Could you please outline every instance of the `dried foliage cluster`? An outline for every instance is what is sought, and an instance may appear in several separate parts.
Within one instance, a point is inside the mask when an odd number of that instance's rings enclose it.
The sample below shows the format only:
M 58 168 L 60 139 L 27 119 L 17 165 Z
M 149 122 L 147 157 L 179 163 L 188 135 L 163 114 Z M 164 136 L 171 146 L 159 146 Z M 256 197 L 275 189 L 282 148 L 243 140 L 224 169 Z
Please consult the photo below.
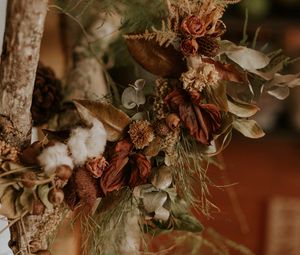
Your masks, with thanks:
M 165 5 L 167 16 L 160 29 L 153 28 L 142 33 L 131 33 L 124 36 L 129 52 L 136 62 L 153 75 L 150 80 L 138 79 L 127 87 L 120 87 L 121 99 L 115 100 L 116 93 L 107 99 L 97 101 L 75 100 L 74 104 L 81 121 L 80 125 L 68 130 L 53 131 L 45 130 L 46 138 L 42 141 L 34 143 L 20 152 L 1 142 L 0 191 L 1 213 L 9 219 L 11 225 L 21 221 L 25 215 L 40 215 L 44 226 L 29 234 L 26 247 L 20 247 L 30 253 L 41 254 L 45 233 L 50 234 L 60 223 L 64 210 L 75 211 L 82 224 L 84 252 L 88 254 L 135 254 L 142 248 L 141 241 L 143 234 L 154 234 L 174 230 L 201 233 L 203 226 L 190 212 L 190 208 L 195 208 L 207 216 L 215 206 L 209 200 L 209 185 L 213 184 L 206 175 L 209 163 L 218 161 L 216 157 L 229 143 L 234 129 L 251 138 L 261 138 L 265 133 L 252 118 L 259 109 L 255 104 L 262 93 L 267 93 L 279 99 L 287 98 L 290 89 L 300 84 L 299 75 L 284 75 L 279 73 L 288 61 L 281 52 L 265 53 L 221 39 L 227 28 L 221 19 L 227 5 L 239 2 L 238 0 L 167 0 Z M 41 116 L 41 109 L 48 109 L 59 100 L 58 83 L 51 71 L 41 66 L 38 72 L 32 110 L 33 116 L 44 117 L 36 122 L 43 123 L 50 114 Z M 201 240 L 202 245 L 212 245 L 196 234 L 190 239 Z M 250 251 L 239 249 L 246 254 Z

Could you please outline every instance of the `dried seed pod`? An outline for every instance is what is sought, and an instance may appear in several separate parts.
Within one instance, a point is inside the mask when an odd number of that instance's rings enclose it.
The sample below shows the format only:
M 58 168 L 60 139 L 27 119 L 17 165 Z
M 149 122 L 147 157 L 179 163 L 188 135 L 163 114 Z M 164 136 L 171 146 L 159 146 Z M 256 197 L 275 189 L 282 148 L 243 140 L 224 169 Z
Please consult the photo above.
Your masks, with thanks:
M 154 126 L 155 127 L 155 131 L 158 136 L 163 137 L 167 136 L 170 131 L 170 130 L 167 124 L 166 123 L 165 119 L 163 119 L 158 121 L 157 121 Z
M 42 246 L 41 242 L 38 240 L 33 240 L 29 243 L 30 249 L 30 251 L 33 253 L 35 253 L 41 250 Z
M 29 188 L 34 188 L 34 187 L 36 184 L 37 177 L 35 172 L 31 171 L 26 171 L 28 172 L 24 172 L 21 176 L 22 181 L 21 182 L 24 187 Z
M 21 157 L 22 162 L 23 162 L 30 165 L 38 165 L 38 160 L 37 158 L 40 153 L 41 153 L 42 149 L 42 145 L 39 141 L 32 143 L 30 146 L 23 150 Z
M 60 179 L 63 181 L 66 181 L 70 178 L 72 174 L 72 170 L 69 166 L 65 165 L 60 165 L 62 166 L 58 166 L 55 171 L 55 175 Z
M 63 202 L 64 198 L 64 192 L 60 189 L 55 188 L 53 189 L 49 192 L 48 197 L 49 201 L 54 205 L 59 205 Z
M 31 214 L 34 215 L 41 215 L 43 214 L 45 210 L 45 206 L 44 205 L 40 200 L 41 199 L 36 199 L 33 201 Z
M 218 40 L 209 36 L 205 36 L 203 37 L 197 38 L 198 48 L 198 53 L 200 53 L 202 55 L 209 57 L 214 57 L 218 54 L 220 47 Z
M 173 113 L 171 114 L 169 114 L 166 119 L 166 122 L 168 126 L 171 130 L 176 130 L 178 127 L 180 123 L 180 119 L 178 115 Z
M 47 250 L 40 250 L 35 253 L 37 255 L 51 255 L 51 252 Z

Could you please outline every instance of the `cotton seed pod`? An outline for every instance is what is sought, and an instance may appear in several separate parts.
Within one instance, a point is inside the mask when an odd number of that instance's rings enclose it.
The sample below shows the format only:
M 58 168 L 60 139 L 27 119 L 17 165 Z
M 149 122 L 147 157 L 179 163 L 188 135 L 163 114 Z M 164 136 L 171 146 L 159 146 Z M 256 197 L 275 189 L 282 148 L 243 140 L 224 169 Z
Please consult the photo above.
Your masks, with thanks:
M 55 175 L 60 179 L 64 181 L 66 181 L 70 178 L 72 174 L 72 170 L 69 166 L 65 165 L 60 165 L 62 166 L 58 166 L 55 171 Z
M 28 171 L 24 173 L 21 176 L 22 181 L 21 182 L 24 187 L 29 188 L 34 188 L 36 184 L 36 180 L 37 178 L 36 173 L 35 173 L 32 171 Z
M 30 165 L 38 165 L 38 160 L 37 158 L 40 153 L 41 153 L 42 149 L 42 144 L 39 142 L 34 142 L 34 143 L 30 145 L 30 146 L 23 150 L 21 157 L 22 162 L 23 162 Z
M 173 113 L 171 114 L 169 114 L 166 119 L 166 122 L 169 128 L 174 131 L 175 130 L 177 129 L 180 123 L 180 119 L 179 116 Z
M 41 242 L 38 240 L 33 240 L 29 243 L 30 249 L 30 251 L 33 253 L 35 253 L 41 250 L 42 246 Z
M 39 199 L 36 199 L 33 201 L 31 214 L 34 215 L 41 215 L 43 214 L 45 210 L 45 206 L 44 205 Z
M 63 202 L 64 198 L 64 194 L 62 190 L 60 189 L 55 189 L 57 188 L 53 189 L 49 192 L 48 197 L 49 201 L 54 205 L 59 205 Z
M 47 250 L 41 250 L 35 253 L 37 255 L 52 255 L 50 254 L 52 253 Z

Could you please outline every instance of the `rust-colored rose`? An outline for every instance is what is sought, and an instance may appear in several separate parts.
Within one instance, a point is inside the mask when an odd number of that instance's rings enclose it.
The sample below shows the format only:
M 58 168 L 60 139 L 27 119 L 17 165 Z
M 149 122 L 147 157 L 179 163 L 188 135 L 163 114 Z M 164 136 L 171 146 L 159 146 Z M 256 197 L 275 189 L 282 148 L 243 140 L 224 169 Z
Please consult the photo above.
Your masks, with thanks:
M 85 166 L 86 166 L 86 169 L 92 173 L 95 178 L 97 178 L 101 177 L 103 173 L 108 165 L 108 163 L 102 155 L 98 156 L 100 157 L 96 157 L 88 160 Z
M 194 39 L 185 39 L 184 41 L 183 39 L 180 45 L 180 51 L 186 56 L 192 56 L 196 55 L 196 54 L 198 50 L 198 44 L 196 40 Z
M 188 130 L 191 136 L 192 136 L 199 142 L 203 144 L 209 145 L 213 138 L 213 135 L 217 133 L 220 129 L 221 125 L 221 115 L 220 111 L 216 105 L 212 104 L 202 104 L 198 102 L 193 101 L 188 93 L 182 89 L 174 89 L 165 99 L 165 101 L 172 110 L 178 113 L 179 116 L 184 125 Z
M 109 162 L 109 164 L 100 180 L 100 183 L 103 193 L 106 194 L 113 191 L 118 190 L 126 185 L 128 181 L 128 169 L 124 166 L 126 166 L 129 160 L 129 155 L 133 148 L 133 144 L 126 140 L 122 140 L 117 143 L 113 149 L 112 156 Z
M 133 155 L 130 160 L 131 166 L 131 171 L 129 183 L 129 186 L 133 188 L 139 185 L 145 184 L 147 182 L 147 178 L 150 176 L 151 172 L 151 165 L 150 161 L 146 158 L 146 156 L 140 153 L 137 153 Z
M 204 34 L 205 30 L 204 24 L 203 23 L 199 16 L 193 15 L 191 16 L 189 16 L 184 19 L 181 24 L 181 29 L 185 34 L 197 36 L 201 36 Z

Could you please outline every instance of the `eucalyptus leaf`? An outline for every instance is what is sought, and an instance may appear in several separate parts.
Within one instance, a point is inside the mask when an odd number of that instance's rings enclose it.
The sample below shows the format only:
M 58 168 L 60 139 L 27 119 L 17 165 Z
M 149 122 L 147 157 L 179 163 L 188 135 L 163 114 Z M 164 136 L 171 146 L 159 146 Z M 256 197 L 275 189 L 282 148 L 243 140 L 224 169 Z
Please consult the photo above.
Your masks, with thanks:
M 111 104 L 104 102 L 98 102 L 86 100 L 75 100 L 74 102 L 80 115 L 81 119 L 89 124 L 91 121 L 91 115 L 97 119 L 102 122 L 107 133 L 107 137 L 108 141 L 116 141 L 122 137 L 124 129 L 131 123 L 130 117 L 120 110 L 116 108 Z
M 138 112 L 132 116 L 131 119 L 136 121 L 139 120 L 146 120 L 148 117 L 146 112 Z
M 50 190 L 49 186 L 46 184 L 44 185 L 42 185 L 38 186 L 37 190 L 38 196 L 47 209 L 52 210 L 53 208 L 53 206 L 48 199 L 48 195 Z
M 241 119 L 237 119 L 233 122 L 233 126 L 234 128 L 245 136 L 249 138 L 254 138 L 254 139 L 263 137 L 265 134 L 261 127 L 257 124 L 257 122 L 253 120 Z
M 169 219 L 170 215 L 170 214 L 169 210 L 168 210 L 163 207 L 161 207 L 156 210 L 155 211 L 154 219 L 158 220 L 167 221 Z
M 270 95 L 280 100 L 283 100 L 287 98 L 290 94 L 290 89 L 287 87 L 274 87 L 269 89 L 268 88 L 267 93 Z
M 163 207 L 164 203 L 167 201 L 168 197 L 167 193 L 162 191 L 157 191 L 159 192 L 154 192 L 148 193 L 143 195 L 143 203 L 145 210 L 149 213 L 154 212 L 158 209 L 162 207 Z
M 145 96 L 143 92 L 143 91 L 135 89 L 134 87 L 129 87 L 125 89 L 122 95 L 121 101 L 122 99 L 122 105 L 127 109 L 132 109 L 138 106 L 145 104 L 146 100 Z
M 225 55 L 244 69 L 250 71 L 250 72 L 254 70 L 261 69 L 265 67 L 269 64 L 271 60 L 268 56 L 261 52 L 242 46 L 235 45 L 235 44 L 229 41 L 223 40 L 225 41 L 221 41 L 221 49 L 220 53 L 226 54 Z
M 242 118 L 247 118 L 251 117 L 256 114 L 259 109 L 256 105 L 246 103 L 242 102 L 236 100 L 231 97 L 228 97 L 228 110 L 235 115 Z
M 172 183 L 172 168 L 168 166 L 160 166 L 155 172 L 155 173 L 152 178 L 151 182 L 156 188 L 161 189 L 165 189 L 169 187 Z

